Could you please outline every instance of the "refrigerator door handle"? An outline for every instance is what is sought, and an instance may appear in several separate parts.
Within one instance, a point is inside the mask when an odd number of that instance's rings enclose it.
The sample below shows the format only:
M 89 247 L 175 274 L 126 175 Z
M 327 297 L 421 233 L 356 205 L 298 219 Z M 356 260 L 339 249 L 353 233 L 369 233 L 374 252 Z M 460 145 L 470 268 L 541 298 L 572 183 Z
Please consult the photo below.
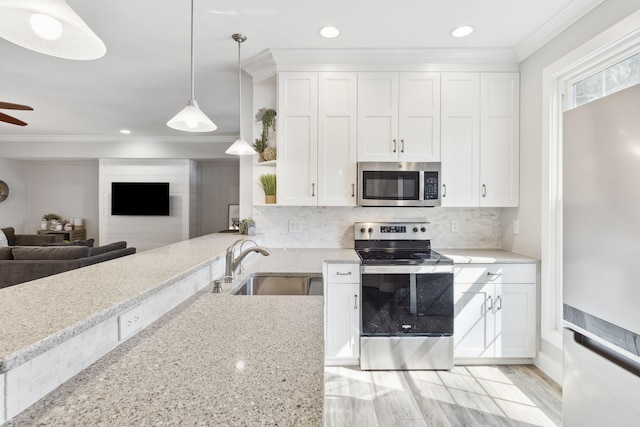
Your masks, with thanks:
M 624 369 L 631 374 L 640 377 L 640 363 L 629 358 L 623 354 L 614 350 L 608 345 L 603 344 L 598 340 L 587 336 L 570 328 L 566 328 L 573 333 L 573 340 L 579 345 L 615 364 Z

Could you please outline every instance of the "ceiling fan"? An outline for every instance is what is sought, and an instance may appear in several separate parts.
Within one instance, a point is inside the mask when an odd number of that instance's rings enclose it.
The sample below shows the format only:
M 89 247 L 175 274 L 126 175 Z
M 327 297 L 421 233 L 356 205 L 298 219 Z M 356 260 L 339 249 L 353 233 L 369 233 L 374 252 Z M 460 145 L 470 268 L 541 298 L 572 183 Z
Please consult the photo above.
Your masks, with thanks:
M 21 126 L 26 126 L 27 123 L 9 115 L 0 112 L 0 121 Z M 33 108 L 25 105 L 16 104 L 4 102 L 0 101 L 0 109 L 25 110 L 33 110 Z

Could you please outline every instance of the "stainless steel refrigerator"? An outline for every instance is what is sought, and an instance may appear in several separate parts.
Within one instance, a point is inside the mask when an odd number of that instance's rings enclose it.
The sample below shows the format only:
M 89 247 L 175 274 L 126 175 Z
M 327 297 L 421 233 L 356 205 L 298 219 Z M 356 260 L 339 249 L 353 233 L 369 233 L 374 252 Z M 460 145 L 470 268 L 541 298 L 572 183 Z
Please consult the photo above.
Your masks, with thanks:
M 608 426 L 640 426 L 640 84 L 564 113 L 563 164 L 563 285 L 564 348 L 563 405 L 565 427 Z

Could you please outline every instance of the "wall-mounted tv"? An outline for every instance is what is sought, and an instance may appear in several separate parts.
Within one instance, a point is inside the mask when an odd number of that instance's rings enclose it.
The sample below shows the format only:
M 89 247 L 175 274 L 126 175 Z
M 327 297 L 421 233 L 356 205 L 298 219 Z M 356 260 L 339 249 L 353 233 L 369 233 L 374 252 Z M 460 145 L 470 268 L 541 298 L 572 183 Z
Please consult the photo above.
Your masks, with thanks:
M 111 190 L 111 215 L 158 216 L 170 216 L 170 211 L 169 182 L 112 182 Z

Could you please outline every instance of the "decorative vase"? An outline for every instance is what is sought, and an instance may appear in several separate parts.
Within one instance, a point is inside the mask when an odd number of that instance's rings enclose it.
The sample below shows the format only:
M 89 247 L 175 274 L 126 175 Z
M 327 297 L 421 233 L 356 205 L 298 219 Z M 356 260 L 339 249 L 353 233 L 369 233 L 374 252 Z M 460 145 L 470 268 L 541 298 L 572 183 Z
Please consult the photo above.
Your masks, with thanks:
M 264 152 L 260 152 L 259 154 L 258 152 L 259 156 L 258 162 L 264 162 L 265 160 L 264 156 Z
M 276 148 L 270 146 L 266 148 L 265 149 L 260 155 L 264 162 L 265 161 L 269 161 L 276 160 Z
M 41 219 L 41 230 L 48 230 L 49 228 L 49 221 L 43 219 L 42 221 Z
M 265 203 L 268 204 L 276 204 L 276 195 L 265 195 Z

